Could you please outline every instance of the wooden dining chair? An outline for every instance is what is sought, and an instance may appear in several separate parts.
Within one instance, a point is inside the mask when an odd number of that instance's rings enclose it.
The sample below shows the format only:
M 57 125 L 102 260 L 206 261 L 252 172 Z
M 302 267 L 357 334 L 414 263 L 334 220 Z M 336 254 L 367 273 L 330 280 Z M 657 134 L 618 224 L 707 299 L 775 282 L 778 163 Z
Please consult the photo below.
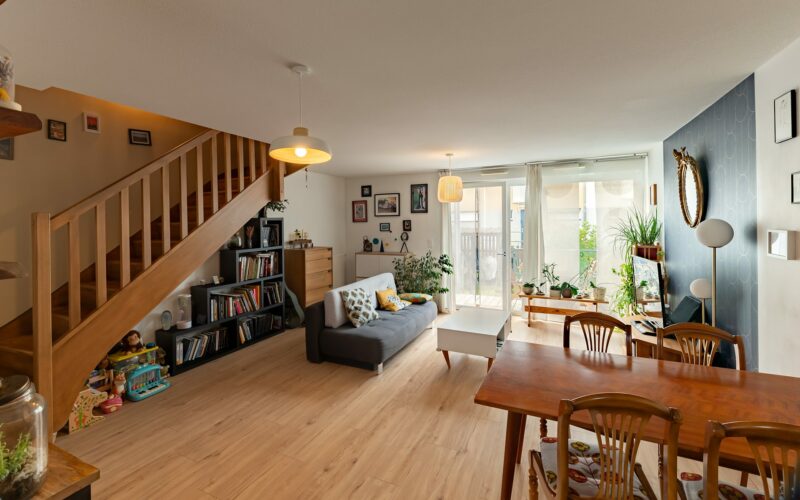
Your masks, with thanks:
M 571 498 L 656 499 L 656 495 L 636 459 L 643 432 L 652 417 L 660 418 L 666 422 L 664 440 L 668 446 L 664 490 L 668 500 L 677 499 L 677 445 L 681 416 L 678 410 L 640 396 L 621 393 L 598 393 L 560 402 L 557 438 L 544 438 L 540 451 L 530 450 L 529 488 L 531 500 L 538 500 L 539 478 L 544 480 L 544 491 L 547 497 L 561 499 Z M 573 414 L 580 411 L 588 412 L 596 439 L 583 441 L 570 438 L 570 425 Z
M 800 497 L 800 427 L 781 423 L 759 422 L 740 422 L 722 423 L 711 421 L 706 425 L 706 449 L 704 457 L 704 477 L 697 474 L 681 474 L 679 494 L 684 498 L 691 499 L 708 498 L 737 498 L 796 499 Z M 722 441 L 727 438 L 744 438 L 749 445 L 759 473 L 763 492 L 758 492 L 740 485 L 735 485 L 719 480 L 718 472 L 720 464 L 720 448 Z
M 665 352 L 664 343 L 664 338 L 670 335 L 674 336 L 680 350 L 682 362 L 698 365 L 711 366 L 721 344 L 725 342 L 735 345 L 737 357 L 737 369 L 746 370 L 746 362 L 743 337 L 733 335 L 719 328 L 699 323 L 692 323 L 686 322 L 672 325 L 666 328 L 657 328 L 657 346 L 656 351 L 658 359 L 664 359 Z

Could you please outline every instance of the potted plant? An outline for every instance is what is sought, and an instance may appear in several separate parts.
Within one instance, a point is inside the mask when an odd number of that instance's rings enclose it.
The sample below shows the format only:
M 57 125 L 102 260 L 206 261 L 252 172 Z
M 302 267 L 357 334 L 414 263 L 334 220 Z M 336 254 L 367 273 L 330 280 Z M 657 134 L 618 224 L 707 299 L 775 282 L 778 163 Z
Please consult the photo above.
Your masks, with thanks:
M 645 292 L 649 283 L 645 280 L 642 280 L 639 284 L 636 289 L 636 298 L 637 302 L 640 301 L 644 300 L 645 296 Z
M 545 281 L 545 283 L 549 285 L 550 297 L 557 298 L 561 296 L 560 277 L 555 274 L 556 263 L 550 264 L 544 264 L 542 271 L 542 275 Z
M 561 297 L 564 298 L 571 298 L 578 293 L 578 289 L 573 285 L 565 281 L 559 286 Z
M 532 295 L 536 286 L 534 283 L 529 282 L 525 282 L 522 289 L 524 294 L 527 295 Z
M 639 293 L 635 284 L 631 257 L 636 253 L 649 256 L 652 250 L 640 250 L 649 247 L 657 248 L 656 253 L 661 253 L 657 244 L 662 228 L 662 224 L 658 219 L 656 210 L 646 215 L 634 207 L 626 216 L 619 219 L 616 225 L 611 228 L 616 252 L 623 258 L 623 262 L 618 269 L 611 270 L 620 278 L 620 285 L 617 289 L 612 299 L 611 310 L 621 315 L 628 315 L 636 313 L 638 309 L 637 297 Z
M 452 263 L 448 255 L 444 254 L 435 258 L 429 250 L 424 256 L 420 257 L 409 255 L 393 260 L 394 272 L 398 293 L 425 293 L 435 297 L 437 304 L 441 309 L 441 296 L 450 290 L 443 285 L 443 276 L 448 275 L 453 275 Z
M 604 301 L 606 293 L 606 287 L 599 287 L 592 281 L 590 282 L 591 294 L 591 299 L 598 301 Z

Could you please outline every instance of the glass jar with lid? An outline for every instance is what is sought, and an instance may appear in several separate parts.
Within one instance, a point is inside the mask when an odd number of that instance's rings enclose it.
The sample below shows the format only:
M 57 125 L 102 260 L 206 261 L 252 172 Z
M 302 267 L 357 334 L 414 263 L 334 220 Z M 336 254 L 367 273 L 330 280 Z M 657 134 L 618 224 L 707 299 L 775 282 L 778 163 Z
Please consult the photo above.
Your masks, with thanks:
M 11 54 L 6 48 L 0 45 L 0 107 L 3 107 L 16 110 L 21 110 L 21 106 L 15 102 L 15 92 L 14 63 Z
M 7 377 L 0 377 L 0 498 L 28 499 L 39 489 L 44 480 L 47 467 L 48 433 L 46 405 L 43 397 L 36 393 L 34 385 L 26 375 L 14 375 Z

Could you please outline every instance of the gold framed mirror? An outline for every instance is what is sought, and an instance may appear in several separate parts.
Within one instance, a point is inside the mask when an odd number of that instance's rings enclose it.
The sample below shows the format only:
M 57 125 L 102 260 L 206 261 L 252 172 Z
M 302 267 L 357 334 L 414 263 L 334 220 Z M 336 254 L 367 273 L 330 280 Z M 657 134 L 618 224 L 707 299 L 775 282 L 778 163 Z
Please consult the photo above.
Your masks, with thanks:
M 695 228 L 703 218 L 704 212 L 704 187 L 698 164 L 694 158 L 686 152 L 686 148 L 684 146 L 681 151 L 673 150 L 673 154 L 678 164 L 678 183 L 679 199 L 682 213 L 684 220 L 689 227 Z

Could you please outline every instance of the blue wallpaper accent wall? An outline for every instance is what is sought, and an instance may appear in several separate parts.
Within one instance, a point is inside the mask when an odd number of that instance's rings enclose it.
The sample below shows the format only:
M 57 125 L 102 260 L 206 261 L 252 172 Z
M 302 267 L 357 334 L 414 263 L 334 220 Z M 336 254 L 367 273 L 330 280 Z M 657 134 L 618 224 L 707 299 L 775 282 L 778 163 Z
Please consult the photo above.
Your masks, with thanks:
M 711 278 L 711 249 L 702 246 L 697 240 L 693 229 L 686 225 L 681 214 L 678 195 L 677 164 L 671 151 L 684 147 L 697 160 L 704 178 L 706 205 L 705 218 L 716 218 L 725 220 L 733 226 L 735 234 L 733 241 L 717 252 L 717 326 L 734 334 L 744 336 L 748 369 L 757 369 L 758 353 L 756 230 L 756 149 L 754 75 L 751 75 L 703 112 L 664 141 L 664 195 L 665 253 L 669 278 L 670 302 L 674 308 L 683 297 L 690 294 L 689 285 L 693 280 L 702 277 Z M 727 364 L 732 367 L 732 354 L 727 350 Z M 708 318 L 710 323 L 710 301 L 707 301 Z

